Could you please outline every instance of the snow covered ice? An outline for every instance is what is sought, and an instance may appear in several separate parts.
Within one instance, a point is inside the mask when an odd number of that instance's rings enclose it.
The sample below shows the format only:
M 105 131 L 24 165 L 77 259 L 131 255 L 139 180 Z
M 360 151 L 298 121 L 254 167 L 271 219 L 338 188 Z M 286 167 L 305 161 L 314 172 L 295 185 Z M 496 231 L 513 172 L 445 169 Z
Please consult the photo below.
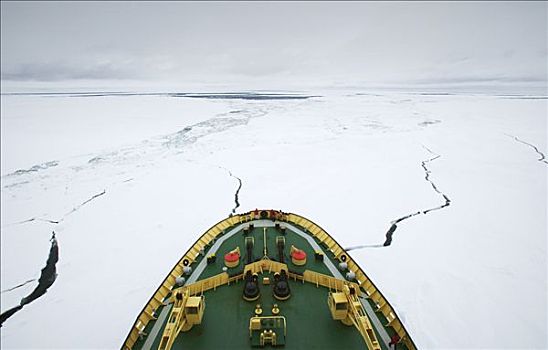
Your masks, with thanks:
M 419 349 L 466 348 L 547 348 L 547 163 L 538 160 L 547 152 L 547 93 L 509 95 L 494 92 L 426 93 L 422 90 L 397 91 L 352 89 L 305 91 L 302 99 L 199 98 L 166 94 L 1 95 L 1 183 L 1 312 L 14 306 L 37 285 L 35 281 L 15 289 L 8 289 L 38 277 L 46 261 L 51 231 L 56 231 L 59 244 L 58 278 L 46 294 L 7 320 L 1 330 L 1 348 L 119 348 L 138 314 L 173 265 L 204 231 L 233 211 L 240 178 L 237 213 L 265 207 L 301 214 L 320 224 L 344 247 L 365 246 L 350 253 L 393 305 Z M 407 215 L 444 205 L 445 200 L 426 179 L 422 162 L 434 158 L 427 148 L 440 157 L 428 162 L 429 180 L 452 201 L 449 206 L 400 221 L 390 246 L 381 247 L 392 221 Z

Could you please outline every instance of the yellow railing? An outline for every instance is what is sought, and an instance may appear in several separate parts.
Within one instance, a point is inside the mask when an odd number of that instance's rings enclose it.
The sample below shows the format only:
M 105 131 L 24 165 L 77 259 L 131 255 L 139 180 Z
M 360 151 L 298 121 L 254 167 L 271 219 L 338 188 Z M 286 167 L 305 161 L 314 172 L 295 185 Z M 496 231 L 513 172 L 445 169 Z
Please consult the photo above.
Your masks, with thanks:
M 138 316 L 121 349 L 131 349 L 150 320 L 154 319 L 153 313 L 162 303 L 164 299 L 171 291 L 177 277 L 182 275 L 185 260 L 188 266 L 196 260 L 201 250 L 224 231 L 238 224 L 257 219 L 261 219 L 260 214 L 263 210 L 259 210 L 257 215 L 254 211 L 229 217 L 219 222 L 204 233 L 191 247 L 173 268 Z M 358 265 L 328 233 L 315 223 L 299 215 L 290 213 L 282 213 L 277 211 L 267 210 L 269 219 L 272 214 L 278 220 L 290 222 L 303 228 L 322 243 L 339 259 L 345 254 L 349 270 L 355 273 L 359 286 L 375 304 L 378 308 L 374 311 L 382 313 L 388 321 L 388 325 L 392 326 L 408 349 L 416 350 L 416 347 L 390 304 Z M 314 283 L 314 281 L 308 281 L 306 276 L 294 276 L 290 272 L 290 277 Z M 240 276 L 228 278 L 227 283 L 237 280 Z M 209 289 L 216 288 L 214 282 Z M 315 278 L 311 274 L 309 278 Z
M 367 345 L 368 349 L 373 350 L 381 350 L 381 347 L 379 343 L 373 328 L 371 322 L 364 309 L 361 303 L 356 295 L 352 295 L 345 293 L 349 302 L 350 312 L 354 325 L 359 331 Z
M 305 270 L 303 274 L 303 280 L 310 283 L 314 284 L 318 287 L 321 286 L 326 287 L 331 290 L 338 291 L 342 291 L 344 286 L 347 285 L 354 287 L 357 291 L 360 287 L 355 283 L 343 280 L 327 275 L 313 271 L 309 270 Z
M 315 237 L 321 242 L 339 259 L 344 255 L 346 256 L 346 261 L 349 270 L 355 273 L 356 279 L 361 288 L 374 303 L 377 307 L 375 311 L 382 313 L 388 322 L 387 325 L 391 326 L 398 334 L 402 342 L 411 350 L 416 350 L 416 347 L 392 307 L 373 283 L 358 265 L 332 237 L 328 233 L 315 223 L 299 215 L 293 214 L 287 214 L 284 220 L 302 227 L 309 233 Z
M 251 263 L 245 266 L 243 276 L 249 271 L 253 273 L 263 273 L 266 271 L 270 273 L 273 272 L 281 272 L 282 269 L 288 271 L 287 265 L 279 262 L 273 261 L 268 259 L 264 259 L 253 263 Z
M 219 274 L 196 282 L 173 290 L 173 294 L 177 291 L 181 291 L 182 294 L 188 291 L 189 296 L 200 295 L 207 291 L 212 289 L 214 290 L 218 287 L 229 283 L 229 276 L 225 271 Z
M 177 277 L 182 275 L 185 264 L 189 265 L 196 260 L 201 250 L 210 243 L 215 238 L 225 230 L 241 222 L 242 215 L 236 215 L 227 218 L 217 223 L 204 233 L 191 247 L 172 269 L 168 276 L 164 280 L 160 286 L 152 296 L 135 321 L 121 349 L 131 349 L 150 320 L 155 319 L 154 313 L 162 304 L 164 299 L 171 291 Z

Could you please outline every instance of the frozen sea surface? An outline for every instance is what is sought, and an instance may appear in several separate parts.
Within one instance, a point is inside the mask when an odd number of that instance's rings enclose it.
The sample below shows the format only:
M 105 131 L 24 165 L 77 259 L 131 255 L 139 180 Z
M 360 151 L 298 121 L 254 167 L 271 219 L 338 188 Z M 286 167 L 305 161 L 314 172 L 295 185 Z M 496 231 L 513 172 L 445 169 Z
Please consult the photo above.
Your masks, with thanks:
M 32 281 L 14 290 L 7 289 L 37 278 L 47 258 L 51 230 L 55 230 L 59 243 L 58 278 L 46 294 L 6 321 L 1 332 L 1 348 L 119 348 L 139 311 L 176 261 L 207 228 L 229 214 L 235 206 L 234 196 L 241 178 L 238 213 L 258 208 L 274 208 L 301 214 L 320 224 L 345 247 L 363 247 L 350 252 L 395 308 L 419 348 L 547 348 L 547 162 L 542 158 L 547 152 L 547 98 L 542 94 L 472 94 L 437 91 L 329 91 L 297 93 L 162 93 L 84 92 L 65 94 L 6 94 L 1 96 L 1 311 L 13 307 L 37 285 Z M 399 223 L 390 247 L 382 247 L 386 232 L 395 219 L 421 212 Z M 440 192 L 450 198 L 450 206 L 423 213 L 446 203 Z

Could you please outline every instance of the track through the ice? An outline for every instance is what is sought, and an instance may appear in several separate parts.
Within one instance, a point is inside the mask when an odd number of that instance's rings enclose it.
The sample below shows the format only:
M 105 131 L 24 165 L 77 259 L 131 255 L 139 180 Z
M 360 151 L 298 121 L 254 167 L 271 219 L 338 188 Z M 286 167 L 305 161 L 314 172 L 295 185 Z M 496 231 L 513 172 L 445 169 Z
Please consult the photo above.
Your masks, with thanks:
M 544 153 L 540 152 L 538 148 L 534 145 L 524 141 L 513 135 L 508 134 L 504 134 L 507 136 L 512 138 L 516 141 L 526 145 L 534 149 L 534 151 L 538 154 L 540 158 L 538 159 L 537 160 L 546 164 L 548 164 L 548 161 L 547 161 L 545 156 Z

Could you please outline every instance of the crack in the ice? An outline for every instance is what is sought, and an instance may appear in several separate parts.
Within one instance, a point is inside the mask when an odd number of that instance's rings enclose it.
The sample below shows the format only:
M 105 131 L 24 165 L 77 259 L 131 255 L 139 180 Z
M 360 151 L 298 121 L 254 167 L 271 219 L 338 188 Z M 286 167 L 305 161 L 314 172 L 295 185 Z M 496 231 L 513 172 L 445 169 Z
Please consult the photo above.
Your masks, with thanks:
M 423 148 L 427 150 L 433 157 L 428 159 L 421 162 L 421 165 L 424 170 L 425 174 L 425 180 L 429 182 L 434 191 L 442 196 L 445 202 L 442 205 L 424 210 L 415 212 L 399 218 L 391 222 L 391 226 L 386 233 L 386 239 L 382 246 L 390 246 L 392 242 L 392 237 L 397 228 L 397 224 L 412 217 L 422 214 L 426 214 L 430 212 L 442 209 L 450 205 L 451 201 L 447 195 L 440 191 L 434 182 L 430 178 L 431 171 L 428 169 L 427 164 L 441 157 L 441 156 L 435 153 L 425 146 L 423 144 Z
M 15 286 L 1 291 L 0 294 L 1 294 L 15 290 L 28 284 L 29 283 L 36 281 L 36 279 L 30 279 L 20 284 Z
M 54 220 L 41 218 L 39 217 L 32 217 L 32 218 L 24 220 L 17 222 L 7 224 L 2 226 L 2 228 L 8 227 L 16 225 L 19 225 L 36 221 L 40 221 L 49 223 L 54 224 L 58 224 L 61 222 Z
M 77 211 L 82 207 L 93 200 L 105 194 L 107 190 L 103 190 L 103 191 L 99 193 L 94 195 L 90 198 L 79 205 L 75 207 L 69 212 L 66 214 L 65 215 L 61 221 L 63 221 L 66 217 L 67 216 Z
M 239 177 L 235 176 L 230 172 L 229 171 L 230 175 L 231 176 L 238 180 L 239 185 L 235 193 L 235 197 L 234 199 L 235 203 L 235 207 L 232 210 L 232 214 L 234 214 L 236 213 L 236 209 L 240 206 L 239 199 L 239 193 L 242 187 L 242 181 Z
M 2 227 L 8 227 L 10 226 L 23 224 L 35 221 L 40 221 L 49 223 L 54 224 L 59 224 L 65 220 L 67 216 L 68 216 L 82 208 L 82 207 L 90 202 L 95 199 L 105 194 L 106 194 L 106 190 L 103 190 L 103 191 L 99 193 L 94 195 L 90 198 L 75 207 L 70 211 L 64 215 L 61 219 L 57 220 L 46 219 L 38 217 L 32 217 L 32 218 L 17 222 L 6 225 Z
M 238 187 L 236 190 L 234 197 L 234 201 L 235 205 L 232 209 L 230 214 L 229 215 L 231 216 L 235 214 L 238 207 L 240 207 L 239 198 L 239 193 L 242 187 L 242 179 L 236 176 L 228 169 L 224 167 L 220 166 L 217 166 L 220 168 L 226 171 L 227 171 L 230 176 L 238 181 Z
M 22 298 L 19 305 L 8 310 L 0 314 L 0 327 L 2 327 L 3 323 L 26 305 L 37 299 L 46 293 L 49 287 L 51 287 L 57 278 L 56 265 L 59 259 L 59 251 L 58 244 L 54 231 L 50 240 L 51 244 L 50 250 L 46 264 L 46 266 L 41 270 L 41 274 L 38 280 L 38 286 L 28 295 Z M 30 282 L 29 280 L 25 284 Z
M 347 251 L 352 250 L 367 248 L 373 248 L 386 247 L 391 245 L 393 237 L 393 235 L 397 228 L 397 224 L 403 221 L 418 215 L 422 214 L 426 214 L 433 211 L 442 209 L 450 205 L 451 201 L 448 196 L 439 190 L 437 186 L 430 178 L 431 171 L 427 168 L 427 163 L 431 162 L 441 157 L 441 156 L 435 153 L 425 146 L 422 147 L 434 156 L 428 159 L 421 162 L 421 165 L 424 170 L 425 174 L 425 180 L 430 183 L 435 192 L 442 196 L 445 202 L 441 205 L 436 207 L 417 211 L 404 216 L 392 221 L 391 225 L 385 235 L 386 237 L 384 243 L 381 245 L 360 245 L 346 248 Z
M 451 201 L 447 196 L 438 189 L 436 185 L 430 178 L 431 171 L 427 168 L 427 163 L 431 162 L 441 157 L 441 156 L 433 152 L 425 146 L 422 146 L 435 157 L 422 161 L 421 165 L 425 172 L 425 180 L 430 183 L 435 192 L 441 195 L 444 199 L 445 203 L 439 206 L 432 208 L 420 211 L 415 212 L 399 218 L 391 222 L 391 225 L 389 229 L 386 233 L 386 239 L 382 246 L 390 246 L 392 242 L 392 237 L 397 228 L 397 224 L 412 217 L 422 214 L 426 214 L 432 211 L 439 210 L 446 207 L 450 205 Z
M 369 245 L 363 245 L 351 246 L 343 249 L 346 251 L 356 250 L 366 248 L 380 248 L 385 247 L 381 244 L 373 244 Z
M 536 161 L 542 162 L 546 164 L 548 164 L 548 161 L 547 161 L 545 156 L 544 153 L 540 152 L 538 148 L 534 145 L 522 140 L 517 137 L 513 135 L 508 134 L 504 134 L 512 138 L 516 141 L 526 145 L 534 149 L 534 151 L 541 157 Z
M 36 220 L 38 219 L 35 217 L 28 219 L 17 222 L 7 225 L 8 226 L 17 225 L 26 223 L 35 221 Z

